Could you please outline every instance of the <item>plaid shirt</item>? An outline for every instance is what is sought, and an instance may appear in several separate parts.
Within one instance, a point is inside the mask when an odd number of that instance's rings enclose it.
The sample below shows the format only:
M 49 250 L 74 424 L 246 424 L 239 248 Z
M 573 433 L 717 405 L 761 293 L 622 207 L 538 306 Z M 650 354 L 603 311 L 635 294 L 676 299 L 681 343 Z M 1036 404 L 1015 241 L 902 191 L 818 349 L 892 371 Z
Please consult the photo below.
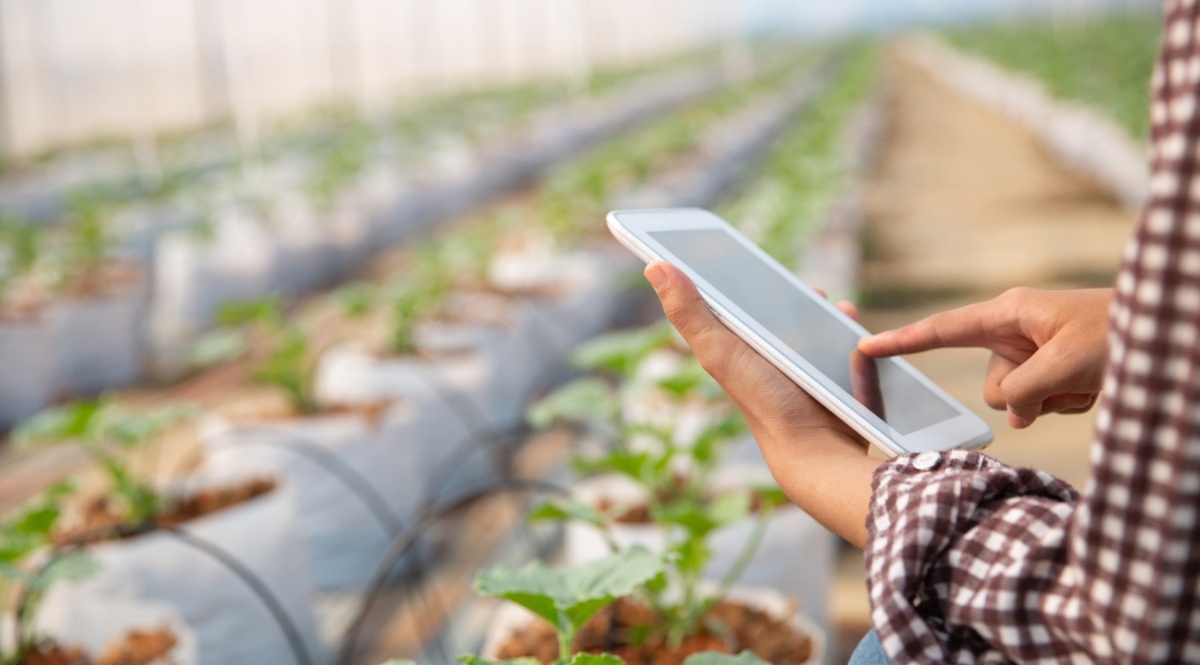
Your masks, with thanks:
M 1171 0 L 1167 3 L 1164 43 L 1153 80 L 1151 194 L 1137 231 L 1127 248 L 1112 307 L 1109 358 L 1091 458 L 1091 477 L 1082 496 L 1062 482 L 1037 471 L 1009 468 L 981 454 L 959 451 L 941 454 L 932 466 L 905 455 L 882 465 L 876 474 L 866 555 L 873 620 L 886 652 L 897 663 L 1077 663 L 1200 663 L 1200 441 L 1200 171 L 1200 1 Z

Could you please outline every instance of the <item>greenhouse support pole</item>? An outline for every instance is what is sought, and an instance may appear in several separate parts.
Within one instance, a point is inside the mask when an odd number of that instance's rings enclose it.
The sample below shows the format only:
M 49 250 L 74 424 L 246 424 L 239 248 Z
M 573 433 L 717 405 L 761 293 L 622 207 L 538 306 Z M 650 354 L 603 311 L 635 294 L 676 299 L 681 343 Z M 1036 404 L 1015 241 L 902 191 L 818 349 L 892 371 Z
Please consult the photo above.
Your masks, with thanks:
M 12 97 L 10 74 L 8 70 L 7 46 L 13 42 L 7 38 L 7 13 L 8 1 L 0 0 L 0 172 L 4 171 L 4 166 L 14 160 L 15 156 L 14 141 L 14 132 L 12 126 L 12 114 L 9 107 L 9 101 Z

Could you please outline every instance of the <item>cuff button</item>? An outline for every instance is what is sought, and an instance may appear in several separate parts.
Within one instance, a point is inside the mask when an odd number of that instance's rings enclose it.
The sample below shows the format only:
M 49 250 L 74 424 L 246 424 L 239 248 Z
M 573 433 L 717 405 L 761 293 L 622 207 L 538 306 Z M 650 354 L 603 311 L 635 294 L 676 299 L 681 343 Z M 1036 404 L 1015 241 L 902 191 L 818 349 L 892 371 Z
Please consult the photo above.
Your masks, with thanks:
M 931 469 L 937 465 L 941 458 L 941 453 L 934 451 L 928 451 L 922 453 L 914 458 L 911 463 L 913 467 L 919 470 L 927 470 Z

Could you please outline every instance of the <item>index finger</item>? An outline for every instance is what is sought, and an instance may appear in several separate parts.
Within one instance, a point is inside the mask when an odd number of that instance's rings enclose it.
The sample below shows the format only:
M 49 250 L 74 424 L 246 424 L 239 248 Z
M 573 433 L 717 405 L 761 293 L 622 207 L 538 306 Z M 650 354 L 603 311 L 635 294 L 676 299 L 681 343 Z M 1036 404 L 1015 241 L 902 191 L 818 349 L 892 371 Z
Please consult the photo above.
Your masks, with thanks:
M 858 349 L 871 357 L 885 357 L 918 352 L 945 347 L 986 347 L 987 337 L 991 315 L 987 302 L 974 304 L 935 314 L 915 323 L 896 329 L 879 333 L 859 340 Z

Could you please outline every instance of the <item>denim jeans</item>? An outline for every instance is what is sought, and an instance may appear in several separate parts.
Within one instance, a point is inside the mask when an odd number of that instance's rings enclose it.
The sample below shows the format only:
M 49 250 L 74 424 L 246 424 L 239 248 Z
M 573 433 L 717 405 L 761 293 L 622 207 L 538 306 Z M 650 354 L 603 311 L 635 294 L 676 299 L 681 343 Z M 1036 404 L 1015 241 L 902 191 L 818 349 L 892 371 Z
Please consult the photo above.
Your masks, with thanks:
M 861 641 L 851 656 L 848 665 L 891 665 L 891 661 L 887 656 L 875 631 L 871 630 Z

